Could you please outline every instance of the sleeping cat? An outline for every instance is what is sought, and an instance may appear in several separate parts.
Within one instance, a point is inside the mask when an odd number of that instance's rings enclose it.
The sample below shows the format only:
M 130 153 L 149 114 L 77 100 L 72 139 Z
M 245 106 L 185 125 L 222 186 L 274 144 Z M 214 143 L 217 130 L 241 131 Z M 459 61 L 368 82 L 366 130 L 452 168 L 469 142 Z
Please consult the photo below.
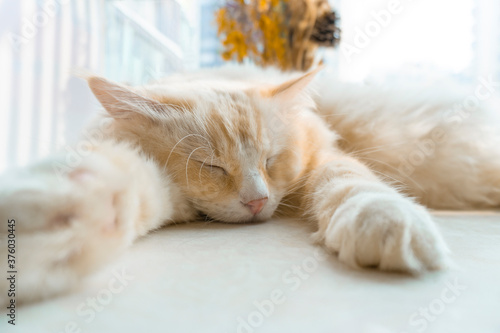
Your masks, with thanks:
M 494 208 L 500 207 L 500 126 L 482 105 L 464 109 L 469 115 L 461 120 L 451 111 L 456 99 L 411 91 L 388 90 L 372 87 L 347 86 L 323 76 L 313 80 L 319 70 L 302 75 L 244 67 L 230 67 L 171 76 L 163 81 L 144 87 L 127 87 L 93 75 L 87 78 L 89 86 L 106 111 L 90 128 L 97 136 L 80 142 L 81 160 L 62 154 L 32 166 L 3 176 L 0 191 L 0 219 L 3 225 L 0 249 L 3 258 L 7 257 L 6 221 L 14 218 L 18 243 L 16 255 L 20 266 L 18 302 L 39 300 L 68 290 L 87 274 L 128 246 L 138 237 L 165 225 L 190 221 L 200 218 L 233 223 L 264 221 L 274 216 L 295 217 L 317 224 L 314 240 L 338 256 L 339 260 L 353 267 L 376 267 L 383 270 L 417 273 L 446 267 L 448 249 L 430 215 L 424 207 L 453 209 Z M 0 290 L 7 290 L 6 279 L 1 279 Z M 0 303 L 7 302 L 6 293 L 0 292 Z

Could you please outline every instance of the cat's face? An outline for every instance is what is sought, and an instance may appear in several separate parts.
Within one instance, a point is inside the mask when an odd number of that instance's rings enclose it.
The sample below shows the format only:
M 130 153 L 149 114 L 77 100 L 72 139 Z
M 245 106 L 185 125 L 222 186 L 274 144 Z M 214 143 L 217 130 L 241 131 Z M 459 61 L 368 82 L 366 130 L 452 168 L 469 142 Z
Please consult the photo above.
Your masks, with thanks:
M 301 171 L 300 153 L 296 144 L 296 137 L 292 136 L 289 128 L 281 128 L 277 131 L 267 112 L 271 112 L 272 106 L 265 101 L 244 92 L 235 92 L 231 93 L 219 92 L 213 95 L 214 102 L 205 101 L 191 105 L 189 112 L 196 116 L 187 115 L 185 119 L 190 125 L 185 128 L 181 126 L 176 127 L 176 135 L 164 135 L 167 155 L 162 158 L 176 182 L 188 196 L 198 211 L 214 219 L 229 222 L 242 222 L 268 219 L 274 212 L 289 186 L 297 178 Z M 169 132 L 170 128 L 168 121 L 164 128 Z
M 205 87 L 198 90 L 191 86 L 182 91 L 177 90 L 174 95 L 169 87 L 159 85 L 141 90 L 139 95 L 129 96 L 132 92 L 115 85 L 110 89 L 108 80 L 90 82 L 90 86 L 111 115 L 115 117 L 119 130 L 125 132 L 140 144 L 142 149 L 163 166 L 199 212 L 210 218 L 226 222 L 244 222 L 265 220 L 271 217 L 289 188 L 297 181 L 303 170 L 301 135 L 300 127 L 286 113 L 297 108 L 282 100 L 290 98 L 307 83 L 296 80 L 277 87 L 266 89 L 220 89 L 216 87 Z M 103 101 L 103 88 L 112 93 L 112 98 Z M 109 107 L 109 103 L 114 103 L 114 107 Z

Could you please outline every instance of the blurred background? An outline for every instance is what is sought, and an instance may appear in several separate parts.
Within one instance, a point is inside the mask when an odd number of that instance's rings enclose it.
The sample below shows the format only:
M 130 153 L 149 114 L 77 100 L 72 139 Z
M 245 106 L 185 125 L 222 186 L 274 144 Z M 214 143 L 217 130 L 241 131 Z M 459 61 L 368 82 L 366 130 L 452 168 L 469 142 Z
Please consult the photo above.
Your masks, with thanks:
M 500 79 L 500 2 L 496 0 L 323 0 L 254 0 L 221 1 L 211 0 L 0 0 L 0 171 L 13 166 L 21 166 L 43 157 L 76 141 L 81 130 L 99 108 L 84 82 L 73 75 L 75 69 L 83 68 L 117 81 L 133 84 L 144 84 L 173 72 L 222 65 L 227 61 L 255 62 L 266 65 L 275 63 L 285 69 L 304 70 L 321 61 L 327 64 L 327 73 L 343 80 L 367 83 L 401 79 L 417 80 L 424 75 L 443 76 L 474 85 L 481 78 Z M 304 58 L 297 66 L 295 55 L 285 44 L 303 37 L 299 28 L 286 31 L 292 25 L 299 27 L 307 21 L 311 30 L 320 33 L 314 39 L 307 34 L 307 46 L 301 45 Z M 259 44 L 259 38 L 269 41 L 276 44 Z

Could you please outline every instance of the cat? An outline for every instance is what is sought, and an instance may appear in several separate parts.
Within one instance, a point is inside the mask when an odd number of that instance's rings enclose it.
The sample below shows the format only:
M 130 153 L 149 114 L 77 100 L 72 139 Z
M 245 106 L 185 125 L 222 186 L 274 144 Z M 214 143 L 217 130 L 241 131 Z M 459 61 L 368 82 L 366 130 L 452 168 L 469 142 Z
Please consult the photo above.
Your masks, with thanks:
M 316 78 L 319 68 L 308 73 L 288 73 L 242 66 L 213 69 L 175 75 L 143 87 L 128 87 L 97 76 L 86 76 L 89 87 L 105 110 L 89 128 L 95 137 L 83 140 L 80 159 L 72 159 L 66 154 L 60 154 L 26 168 L 12 171 L 1 178 L 0 201 L 0 219 L 3 225 L 0 249 L 3 258 L 7 257 L 7 220 L 15 221 L 18 245 L 15 251 L 20 266 L 18 302 L 36 301 L 68 291 L 139 237 L 168 224 L 188 222 L 200 218 L 231 223 L 263 222 L 274 216 L 292 217 L 314 222 L 317 228 L 312 238 L 352 268 L 367 267 L 417 274 L 446 268 L 450 264 L 448 248 L 425 205 L 431 208 L 461 209 L 500 208 L 500 126 L 490 109 L 482 104 L 467 110 L 469 116 L 461 121 L 449 111 L 455 100 L 443 96 L 369 86 L 353 86 L 338 82 L 324 75 Z M 8 303 L 6 294 L 1 292 L 0 303 Z M 0 290 L 6 290 L 8 281 L 2 279 Z

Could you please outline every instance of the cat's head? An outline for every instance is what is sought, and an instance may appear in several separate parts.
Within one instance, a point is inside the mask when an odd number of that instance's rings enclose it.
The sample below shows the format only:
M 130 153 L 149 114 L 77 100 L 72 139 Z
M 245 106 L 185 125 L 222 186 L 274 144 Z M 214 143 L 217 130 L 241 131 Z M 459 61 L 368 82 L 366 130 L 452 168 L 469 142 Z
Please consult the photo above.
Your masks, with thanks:
M 97 77 L 88 78 L 90 87 L 109 115 L 114 118 L 115 136 L 138 144 L 144 152 L 153 158 L 170 175 L 197 210 L 211 218 L 227 222 L 242 222 L 264 220 L 272 216 L 282 199 L 300 178 L 308 163 L 308 142 L 302 122 L 307 121 L 305 116 L 314 105 L 305 88 L 316 73 L 312 72 L 278 85 L 262 86 L 253 86 L 237 81 L 183 80 L 181 75 L 178 80 L 139 88 L 128 88 Z

